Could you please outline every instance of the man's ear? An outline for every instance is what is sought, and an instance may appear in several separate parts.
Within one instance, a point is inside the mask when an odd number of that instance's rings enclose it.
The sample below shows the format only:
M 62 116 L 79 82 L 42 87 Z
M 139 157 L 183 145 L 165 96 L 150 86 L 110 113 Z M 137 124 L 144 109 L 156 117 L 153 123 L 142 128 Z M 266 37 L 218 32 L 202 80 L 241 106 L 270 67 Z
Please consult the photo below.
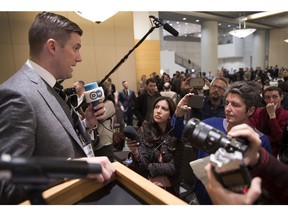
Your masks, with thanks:
M 57 42 L 53 39 L 49 38 L 51 39 L 48 39 L 46 43 L 47 47 L 47 48 L 50 54 L 51 53 L 53 56 L 56 51 L 56 49 L 57 43 L 56 45 Z
M 249 108 L 247 114 L 248 112 L 248 116 L 251 117 L 254 113 L 256 109 L 255 106 L 253 106 Z

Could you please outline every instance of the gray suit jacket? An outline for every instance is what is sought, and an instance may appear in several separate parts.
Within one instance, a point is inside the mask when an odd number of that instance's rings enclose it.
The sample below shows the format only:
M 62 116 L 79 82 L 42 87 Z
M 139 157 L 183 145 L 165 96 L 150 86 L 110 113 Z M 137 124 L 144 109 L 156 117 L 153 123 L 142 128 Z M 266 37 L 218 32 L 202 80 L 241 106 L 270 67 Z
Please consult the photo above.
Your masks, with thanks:
M 72 119 L 69 108 L 63 99 L 36 73 L 25 63 L 24 66 L 14 75 L 0 86 L 0 154 L 6 153 L 15 156 L 27 157 L 36 156 L 61 157 L 66 158 L 85 157 L 86 155 L 82 148 L 82 144 L 77 135 L 71 123 Z M 79 120 L 79 122 L 80 131 L 87 132 Z M 0 187 L 0 196 L 4 189 Z

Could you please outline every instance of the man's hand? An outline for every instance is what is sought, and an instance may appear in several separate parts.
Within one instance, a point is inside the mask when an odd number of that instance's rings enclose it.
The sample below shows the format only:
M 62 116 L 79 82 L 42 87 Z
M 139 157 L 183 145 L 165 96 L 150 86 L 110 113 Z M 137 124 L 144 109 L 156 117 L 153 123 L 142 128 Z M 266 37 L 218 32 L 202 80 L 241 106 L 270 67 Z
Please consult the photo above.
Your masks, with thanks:
M 259 158 L 259 154 L 258 152 L 261 145 L 261 141 L 259 137 L 258 133 L 256 133 L 254 129 L 248 125 L 246 124 L 242 124 L 235 126 L 229 131 L 227 135 L 231 137 L 239 137 L 246 138 L 249 143 L 247 151 L 245 152 L 244 159 L 245 164 L 248 165 L 252 167 L 256 164 Z
M 239 205 L 243 204 L 250 205 L 254 203 L 258 198 L 261 194 L 261 180 L 258 176 L 252 179 L 250 187 L 246 193 L 242 194 L 236 193 L 226 189 L 218 182 L 212 170 L 213 168 L 211 164 L 207 164 L 205 168 L 205 169 L 207 176 L 207 182 L 206 189 L 213 203 L 213 204 L 228 205 Z
M 101 121 L 105 120 L 106 116 L 105 117 L 105 112 L 104 103 L 102 102 L 97 105 L 98 106 L 93 107 L 92 104 L 89 104 L 88 108 L 85 111 L 85 116 L 87 128 L 91 129 L 95 127 L 99 121 Z
M 96 174 L 90 174 L 86 177 L 93 179 L 95 179 L 97 183 L 104 183 L 105 185 L 114 180 L 115 174 L 115 168 L 112 164 L 107 157 L 103 156 L 104 157 L 93 157 L 81 158 L 78 160 L 84 160 L 88 162 L 89 163 L 96 163 L 100 164 L 102 168 L 102 172 L 100 174 L 94 173 Z
M 268 103 L 266 106 L 266 110 L 268 114 L 270 119 L 276 118 L 276 111 L 277 103 L 275 106 L 274 103 Z
M 175 115 L 178 117 L 183 117 L 187 112 L 191 110 L 191 107 L 188 107 L 188 103 L 189 99 L 193 94 L 194 93 L 189 93 L 187 94 L 181 99 L 177 105 L 175 112 Z

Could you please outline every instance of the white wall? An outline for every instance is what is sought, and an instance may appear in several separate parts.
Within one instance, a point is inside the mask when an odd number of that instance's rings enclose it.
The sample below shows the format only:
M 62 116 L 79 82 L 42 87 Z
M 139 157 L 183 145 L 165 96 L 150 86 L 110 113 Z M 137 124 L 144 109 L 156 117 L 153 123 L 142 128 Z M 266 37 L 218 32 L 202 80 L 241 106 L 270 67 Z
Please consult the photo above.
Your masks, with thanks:
M 175 51 L 160 51 L 160 55 L 161 69 L 161 73 L 165 72 L 169 74 L 170 76 L 171 77 L 177 70 L 181 72 L 181 71 L 185 71 L 185 68 L 182 67 L 176 64 L 175 63 Z
M 201 48 L 200 46 L 201 44 L 197 42 L 193 42 L 175 41 L 164 41 L 162 40 L 160 45 L 161 45 L 160 49 L 162 50 L 160 51 L 173 51 L 177 53 L 177 55 L 178 55 L 184 58 L 189 59 L 194 63 L 197 65 L 201 66 Z M 162 65 L 162 60 L 161 63 Z

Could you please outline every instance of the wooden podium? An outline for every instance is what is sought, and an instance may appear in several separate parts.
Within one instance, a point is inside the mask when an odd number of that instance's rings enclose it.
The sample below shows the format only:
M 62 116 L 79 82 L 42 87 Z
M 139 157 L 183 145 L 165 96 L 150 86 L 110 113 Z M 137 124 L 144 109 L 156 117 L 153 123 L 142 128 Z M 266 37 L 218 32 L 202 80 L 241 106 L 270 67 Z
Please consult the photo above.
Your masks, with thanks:
M 122 164 L 118 162 L 114 162 L 113 164 L 116 170 L 116 177 L 115 184 L 119 185 L 129 192 L 136 200 L 141 200 L 141 204 L 147 205 L 188 205 L 187 203 L 176 197 L 170 193 L 157 186 L 145 178 L 141 176 Z M 55 205 L 67 205 L 76 204 L 80 202 L 88 196 L 92 194 L 97 194 L 98 191 L 105 189 L 104 185 L 95 183 L 95 181 L 91 179 L 72 179 L 53 187 L 43 192 L 43 197 L 48 204 Z M 30 205 L 30 201 L 26 201 L 21 204 L 24 205 Z M 108 203 L 114 205 L 118 205 L 118 203 Z

